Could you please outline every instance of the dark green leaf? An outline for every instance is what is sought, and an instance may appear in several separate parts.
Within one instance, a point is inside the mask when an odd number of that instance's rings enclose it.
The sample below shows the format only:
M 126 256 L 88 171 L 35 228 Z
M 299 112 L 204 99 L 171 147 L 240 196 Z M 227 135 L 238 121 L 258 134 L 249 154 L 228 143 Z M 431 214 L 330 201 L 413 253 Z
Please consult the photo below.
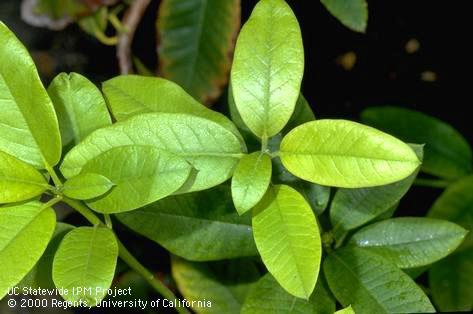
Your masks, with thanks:
M 321 0 L 321 1 L 330 13 L 334 16 L 343 24 L 347 27 L 355 31 L 360 32 L 365 32 L 366 30 L 368 18 L 368 6 L 366 0 Z
M 410 313 L 426 312 L 431 313 L 436 312 L 428 298 L 409 276 L 404 273 L 391 263 L 380 256 L 360 248 L 350 247 L 338 250 L 329 255 L 324 262 L 324 271 L 330 288 L 339 302 L 346 307 L 351 305 L 357 314 Z
M 224 1 L 218 0 L 163 0 L 160 5 L 157 23 L 157 29 L 159 38 L 158 47 L 161 75 L 177 83 L 185 89 L 188 93 L 201 102 L 209 102 L 219 97 L 223 88 L 227 82 L 230 69 L 236 35 L 240 27 L 240 0 L 228 0 Z
M 253 238 L 250 218 L 246 215 L 239 217 L 234 208 L 231 199 L 230 189 L 222 185 L 213 189 L 200 192 L 169 197 L 138 210 L 128 213 L 118 214 L 117 218 L 123 223 L 135 231 L 160 244 L 172 253 L 190 260 L 199 261 L 206 261 L 248 256 L 254 256 L 258 254 Z

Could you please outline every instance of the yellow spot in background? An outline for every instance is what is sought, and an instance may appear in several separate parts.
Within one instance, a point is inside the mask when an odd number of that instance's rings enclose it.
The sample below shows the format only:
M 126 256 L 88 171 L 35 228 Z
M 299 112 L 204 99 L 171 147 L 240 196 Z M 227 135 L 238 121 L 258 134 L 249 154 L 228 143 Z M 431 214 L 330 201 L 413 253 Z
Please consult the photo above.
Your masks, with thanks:
M 425 71 L 421 73 L 421 80 L 427 82 L 433 82 L 437 81 L 438 77 L 437 78 L 437 73 L 436 73 L 432 71 Z
M 355 65 L 357 60 L 357 56 L 355 52 L 351 51 L 349 51 L 337 57 L 336 62 L 337 64 L 347 71 L 351 71 Z
M 413 54 L 417 52 L 420 48 L 420 43 L 417 39 L 413 38 L 408 40 L 405 46 L 405 51 L 409 54 Z

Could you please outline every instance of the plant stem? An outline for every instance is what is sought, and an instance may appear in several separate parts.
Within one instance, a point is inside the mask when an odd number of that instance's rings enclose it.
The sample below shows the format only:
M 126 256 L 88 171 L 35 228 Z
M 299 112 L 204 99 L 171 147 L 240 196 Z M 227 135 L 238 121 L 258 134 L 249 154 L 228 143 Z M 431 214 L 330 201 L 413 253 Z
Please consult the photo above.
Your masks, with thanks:
M 155 278 L 153 274 L 134 257 L 123 244 L 120 240 L 117 239 L 118 244 L 119 248 L 119 255 L 122 260 L 131 268 L 139 274 L 159 293 L 168 300 L 172 301 L 179 300 L 170 289 L 165 286 L 162 282 Z M 82 203 L 78 201 L 64 197 L 63 201 L 85 217 L 91 224 L 96 225 L 103 225 L 103 222 L 86 206 Z M 175 308 L 178 313 L 187 314 L 189 313 L 186 308 L 179 306 Z
M 139 274 L 158 292 L 164 297 L 169 300 L 175 302 L 177 299 L 173 292 L 160 281 L 156 279 L 154 275 L 139 262 L 128 250 L 121 241 L 117 240 L 119 248 L 120 256 L 129 266 Z M 178 306 L 175 308 L 178 313 L 189 313 L 186 308 Z
M 268 148 L 268 137 L 264 135 L 263 137 L 262 135 L 261 142 L 261 150 L 263 153 L 267 152 Z
M 104 214 L 105 224 L 106 224 L 108 228 L 113 229 L 113 226 L 110 215 L 108 214 Z
M 449 186 L 452 182 L 444 180 L 434 179 L 426 179 L 418 178 L 414 181 L 414 185 L 427 187 L 438 188 L 445 188 Z
M 55 171 L 53 167 L 52 167 L 46 162 L 44 162 L 45 168 L 51 177 L 52 180 L 56 187 L 58 188 L 62 187 L 62 183 Z

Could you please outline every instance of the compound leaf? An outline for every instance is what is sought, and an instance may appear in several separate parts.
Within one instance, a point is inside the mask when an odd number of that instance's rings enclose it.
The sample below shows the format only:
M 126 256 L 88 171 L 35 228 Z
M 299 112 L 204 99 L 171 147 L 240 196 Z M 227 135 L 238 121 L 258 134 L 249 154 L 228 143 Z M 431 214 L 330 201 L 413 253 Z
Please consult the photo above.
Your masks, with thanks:
M 415 153 L 408 145 L 389 135 L 375 129 L 354 122 L 342 120 L 319 120 L 306 123 L 295 128 L 284 137 L 281 143 L 280 150 L 281 161 L 286 168 L 295 175 L 305 180 L 322 185 L 351 188 L 376 186 L 388 184 L 401 180 L 413 173 L 421 163 Z
M 182 192 L 202 190 L 222 183 L 231 176 L 242 152 L 239 140 L 235 135 L 215 122 L 186 114 L 153 113 L 139 115 L 122 122 L 117 123 L 110 127 L 100 129 L 94 132 L 67 154 L 61 167 L 62 174 L 67 178 L 78 174 L 89 160 L 112 148 L 124 146 L 137 145 L 152 146 L 158 149 L 183 158 L 195 168 L 196 172 L 195 177 Z M 116 183 L 113 177 L 104 175 Z
M 56 223 L 55 213 L 53 209 L 44 207 L 42 203 L 38 202 L 31 202 L 18 205 L 0 207 L 0 232 L 2 236 L 0 239 L 0 263 L 1 267 L 0 276 L 0 300 L 6 295 L 9 289 L 19 283 L 22 279 L 34 266 L 43 254 L 54 231 Z
M 61 141 L 57 118 L 51 101 L 40 80 L 36 67 L 26 49 L 10 30 L 0 21 L 0 61 L 0 110 L 2 114 L 0 118 L 0 150 L 10 154 L 40 169 L 44 169 L 47 162 L 51 167 L 57 164 L 61 156 Z
M 468 231 L 455 224 L 447 221 L 426 218 L 402 217 L 382 221 L 368 226 L 356 232 L 350 240 L 349 244 L 355 245 L 369 250 L 384 257 L 401 268 L 413 268 L 428 265 L 437 261 L 454 251 L 460 244 Z
M 303 196 L 291 187 L 283 185 L 276 185 L 268 190 L 265 196 L 253 210 L 253 232 L 257 248 L 266 267 L 284 289 L 296 297 L 308 299 L 312 293 L 316 283 L 321 259 L 321 241 L 318 226 L 313 211 Z
M 115 271 L 118 254 L 118 245 L 114 233 L 108 228 L 95 226 L 97 227 L 82 227 L 76 228 L 69 232 L 61 242 L 54 258 L 53 265 L 53 280 L 56 287 L 61 291 L 61 288 L 66 289 L 69 293 L 61 295 L 66 301 L 77 302 L 83 301 L 87 306 L 95 306 L 107 295 L 107 289 L 111 286 Z M 79 292 L 72 293 L 73 289 L 80 287 L 84 289 Z
M 52 82 L 48 88 L 48 92 L 53 102 L 58 117 L 63 147 L 71 143 L 71 141 L 75 146 L 94 130 L 111 125 L 111 119 L 104 99 L 101 93 L 95 85 L 82 75 L 75 73 L 66 74 L 61 72 Z
M 231 75 L 233 95 L 236 106 L 244 122 L 253 133 L 261 138 L 274 136 L 284 128 L 293 113 L 299 95 L 304 66 L 304 53 L 301 34 L 298 22 L 291 9 L 284 0 L 263 0 L 258 2 L 249 20 L 243 27 L 237 41 Z
M 30 199 L 43 193 L 47 189 L 48 184 L 43 175 L 32 166 L 4 152 L 0 151 L 0 203 L 8 203 L 17 202 Z
M 253 207 L 262 199 L 270 184 L 272 168 L 271 159 L 267 154 L 263 154 L 259 152 L 255 152 L 251 154 L 244 156 L 240 161 L 233 176 L 231 185 L 232 191 L 232 196 L 235 207 L 240 215 L 242 215 Z

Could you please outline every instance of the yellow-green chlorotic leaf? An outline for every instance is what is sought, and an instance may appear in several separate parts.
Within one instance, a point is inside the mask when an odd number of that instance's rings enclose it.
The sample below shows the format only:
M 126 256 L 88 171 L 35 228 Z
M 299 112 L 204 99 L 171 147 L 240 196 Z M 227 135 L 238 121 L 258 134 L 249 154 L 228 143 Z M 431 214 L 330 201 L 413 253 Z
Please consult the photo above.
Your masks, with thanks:
M 308 299 L 312 293 L 317 280 L 321 257 L 321 241 L 318 226 L 313 211 L 302 195 L 292 188 L 284 185 L 276 185 L 268 190 L 265 196 L 253 210 L 253 232 L 257 248 L 266 267 L 284 289 L 296 297 Z
M 101 196 L 109 191 L 115 184 L 106 177 L 102 175 L 94 173 L 84 173 L 77 176 L 72 177 L 64 183 L 63 188 L 63 194 L 68 197 L 75 199 L 84 200 L 95 198 Z
M 177 83 L 185 89 L 188 93 L 201 102 L 208 103 L 218 98 L 227 82 L 232 58 L 235 39 L 240 26 L 240 0 L 228 0 L 224 1 L 218 0 L 163 0 L 160 5 L 157 23 L 157 30 L 159 35 L 158 50 L 160 65 L 160 71 L 163 76 Z
M 161 199 L 177 191 L 186 181 L 189 177 L 192 167 L 185 159 L 158 149 L 152 146 L 135 146 L 117 147 L 113 148 L 89 160 L 82 170 L 81 175 L 85 175 L 89 173 L 98 174 L 107 178 L 116 185 L 105 195 L 86 202 L 92 209 L 102 213 L 115 213 L 133 210 Z
M 397 137 L 406 142 L 414 143 L 425 144 L 425 154 L 422 166 L 422 171 L 437 176 L 449 179 L 454 179 L 462 177 L 473 172 L 473 152 L 471 146 L 460 133 L 451 126 L 444 122 L 438 119 L 416 111 L 397 107 L 388 106 L 384 107 L 367 108 L 361 115 L 362 122 L 384 131 Z
M 342 24 L 351 29 L 358 32 L 365 32 L 367 26 L 368 16 L 368 6 L 366 0 L 321 0 L 321 2 L 333 16 L 337 18 Z
M 345 308 L 335 312 L 334 314 L 355 314 L 355 312 L 351 306 L 351 305 Z
M 235 135 L 217 123 L 198 117 L 184 114 L 154 113 L 139 115 L 109 127 L 100 129 L 94 132 L 67 154 L 61 167 L 61 171 L 66 178 L 79 174 L 87 162 L 104 152 L 112 148 L 124 146 L 137 145 L 152 146 L 158 149 L 183 158 L 195 168 L 195 177 L 182 192 L 202 190 L 219 184 L 225 181 L 231 176 L 238 161 L 242 154 L 240 143 Z M 101 173 L 117 184 L 113 177 L 104 173 Z
M 236 106 L 244 122 L 254 134 L 261 138 L 274 136 L 284 128 L 293 113 L 299 95 L 304 66 L 304 52 L 299 24 L 291 9 L 284 0 L 260 0 L 256 6 L 249 20 L 243 27 L 237 41 L 231 75 L 233 94 Z
M 2 236 L 0 240 L 0 300 L 7 294 L 9 288 L 14 287 L 33 267 L 43 254 L 54 231 L 56 223 L 55 211 L 50 208 L 45 208 L 41 202 L 31 202 L 19 205 L 0 207 L 0 232 Z
M 419 286 L 407 275 L 387 260 L 376 254 L 360 248 L 348 247 L 335 251 L 324 260 L 324 272 L 329 286 L 335 297 L 345 307 L 351 305 L 357 314 L 363 314 L 414 313 L 434 313 L 435 311 L 428 298 Z
M 351 239 L 349 243 L 369 250 L 384 257 L 401 268 L 413 268 L 428 265 L 437 261 L 451 253 L 460 245 L 467 232 L 466 230 L 455 224 L 447 221 L 427 218 L 402 217 L 387 220 L 372 224 L 356 232 Z
M 5 203 L 17 202 L 29 199 L 42 194 L 47 189 L 48 184 L 42 174 L 32 166 L 4 152 L 0 151 L 0 204 Z
M 249 155 L 244 156 L 240 161 L 233 176 L 231 185 L 232 191 L 232 196 L 235 207 L 240 215 L 242 215 L 253 207 L 262 199 L 270 184 L 272 169 L 271 159 L 267 154 L 256 152 Z
M 281 161 L 286 168 L 295 175 L 305 180 L 322 185 L 351 188 L 376 186 L 388 184 L 401 180 L 413 173 L 419 166 L 420 162 L 414 151 L 405 143 L 387 134 L 367 126 L 354 122 L 343 120 L 319 120 L 300 125 L 286 135 L 281 142 L 280 151 Z
M 118 254 L 118 245 L 114 234 L 110 229 L 103 227 L 79 227 L 69 232 L 62 241 L 55 255 L 53 263 L 53 281 L 59 291 L 67 289 L 69 293 L 61 295 L 66 301 L 77 302 L 82 302 L 88 306 L 94 306 L 100 302 L 107 294 L 107 289 L 111 286 L 115 271 Z M 79 287 L 84 288 L 79 292 L 72 293 L 73 289 Z
M 132 75 L 127 76 L 120 76 L 107 81 L 103 85 L 103 90 L 105 97 L 114 117 L 119 121 L 127 119 L 135 115 L 146 113 L 185 113 L 210 120 L 219 124 L 234 134 L 240 139 L 243 150 L 247 150 L 238 130 L 232 122 L 222 114 L 208 108 L 198 102 L 188 94 L 178 85 L 170 81 L 161 78 L 153 77 L 147 77 Z
M 0 119 L 0 149 L 32 165 L 36 168 L 45 169 L 45 162 L 52 166 L 57 164 L 61 156 L 61 141 L 57 118 L 51 101 L 41 82 L 34 63 L 26 49 L 15 36 L 1 21 L 0 24 L 0 74 L 0 110 L 1 114 Z
M 95 85 L 82 75 L 75 73 L 67 74 L 61 72 L 52 82 L 48 88 L 48 92 L 53 102 L 58 117 L 63 147 L 71 143 L 71 141 L 75 146 L 94 130 L 111 125 L 111 119 L 104 99 L 101 93 Z

